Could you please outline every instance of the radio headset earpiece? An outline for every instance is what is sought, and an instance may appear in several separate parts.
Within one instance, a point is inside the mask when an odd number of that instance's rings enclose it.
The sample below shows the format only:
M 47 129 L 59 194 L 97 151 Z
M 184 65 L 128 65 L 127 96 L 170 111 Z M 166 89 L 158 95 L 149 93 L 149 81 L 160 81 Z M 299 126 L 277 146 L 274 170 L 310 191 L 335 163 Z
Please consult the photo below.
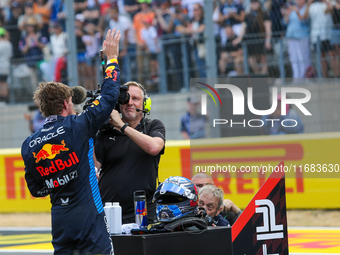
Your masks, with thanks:
M 150 114 L 152 102 L 151 103 L 151 99 L 148 95 L 144 86 L 139 83 L 134 81 L 131 81 L 124 84 L 125 85 L 133 85 L 137 86 L 142 90 L 143 94 L 143 109 L 137 109 L 137 112 L 141 111 L 145 114 Z
M 144 87 L 140 84 L 139 83 L 141 90 L 142 88 L 144 96 L 143 99 L 143 113 L 145 113 L 150 114 L 152 102 L 151 103 L 151 99 L 148 95 Z

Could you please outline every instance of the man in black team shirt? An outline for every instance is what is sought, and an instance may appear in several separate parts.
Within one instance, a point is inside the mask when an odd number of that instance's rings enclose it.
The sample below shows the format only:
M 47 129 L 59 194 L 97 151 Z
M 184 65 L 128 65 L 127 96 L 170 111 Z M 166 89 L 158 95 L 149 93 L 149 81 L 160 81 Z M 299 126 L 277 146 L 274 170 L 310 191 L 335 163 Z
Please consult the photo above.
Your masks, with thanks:
M 110 123 L 115 127 L 109 130 L 101 131 L 97 134 L 95 150 L 97 161 L 97 168 L 100 169 L 99 182 L 99 188 L 103 203 L 108 202 L 119 202 L 122 208 L 123 223 L 130 223 L 135 222 L 134 213 L 133 193 L 138 190 L 146 191 L 148 218 L 150 224 L 156 219 L 156 206 L 152 202 L 152 198 L 156 188 L 156 181 L 158 174 L 158 166 L 161 154 L 164 154 L 165 138 L 165 128 L 162 122 L 156 119 L 152 120 L 145 118 L 145 113 L 150 111 L 151 103 L 143 86 L 136 82 L 127 82 L 130 99 L 128 103 L 120 106 L 122 118 L 116 110 L 112 110 Z
M 52 219 L 52 243 L 55 250 L 54 254 L 73 254 L 74 252 L 82 254 L 109 254 L 113 251 L 111 239 L 108 230 L 102 203 L 100 198 L 93 159 L 93 139 L 100 128 L 105 122 L 118 101 L 120 78 L 120 72 L 117 60 L 119 49 L 120 32 L 113 29 L 112 34 L 110 29 L 103 44 L 103 51 L 108 59 L 107 75 L 103 81 L 101 95 L 85 111 L 78 115 L 74 115 L 72 102 L 73 90 L 68 86 L 61 83 L 53 82 L 41 83 L 34 96 L 35 101 L 39 103 L 40 109 L 46 119 L 44 126 L 24 141 L 21 152 L 25 165 L 25 178 L 28 188 L 33 196 L 40 197 L 50 195 L 52 207 L 51 211 Z

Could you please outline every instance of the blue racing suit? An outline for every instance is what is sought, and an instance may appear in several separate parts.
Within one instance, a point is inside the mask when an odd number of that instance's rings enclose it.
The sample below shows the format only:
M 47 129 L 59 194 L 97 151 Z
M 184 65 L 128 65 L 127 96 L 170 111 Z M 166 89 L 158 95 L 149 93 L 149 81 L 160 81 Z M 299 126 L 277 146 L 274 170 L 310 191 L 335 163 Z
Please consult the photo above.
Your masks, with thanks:
M 106 76 L 102 85 L 101 94 L 85 111 L 78 115 L 70 115 L 66 117 L 59 115 L 52 115 L 47 118 L 43 127 L 24 141 L 22 145 L 21 151 L 25 166 L 25 177 L 28 188 L 33 196 L 40 197 L 50 195 L 52 220 L 52 242 L 56 254 L 71 254 L 76 250 L 82 254 L 86 253 L 93 254 L 110 254 L 112 250 L 112 244 L 98 187 L 93 158 L 93 139 L 100 128 L 105 122 L 118 101 L 120 82 L 120 71 L 117 64 L 113 63 L 106 68 Z

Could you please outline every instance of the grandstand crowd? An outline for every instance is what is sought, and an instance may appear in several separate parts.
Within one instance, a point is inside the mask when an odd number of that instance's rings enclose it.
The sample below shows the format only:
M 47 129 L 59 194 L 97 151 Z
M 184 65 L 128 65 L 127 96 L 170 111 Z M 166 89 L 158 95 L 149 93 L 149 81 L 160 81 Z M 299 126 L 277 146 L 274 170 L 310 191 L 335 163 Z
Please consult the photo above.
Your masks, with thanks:
M 204 0 L 74 0 L 75 22 L 79 81 L 80 85 L 90 90 L 95 89 L 98 82 L 99 51 L 103 37 L 108 29 L 116 28 L 122 32 L 119 60 L 123 73 L 131 72 L 131 78 L 145 84 L 149 91 L 157 91 L 157 85 L 160 81 L 159 71 L 160 67 L 158 54 L 164 54 L 166 75 L 169 91 L 179 91 L 183 86 L 183 69 L 184 65 L 182 55 L 186 53 L 189 77 L 206 77 L 205 66 L 206 51 L 204 37 L 205 24 L 204 19 Z M 278 62 L 280 41 L 284 42 L 286 55 L 289 60 L 292 78 L 297 79 L 316 77 L 314 54 L 321 55 L 322 77 L 340 77 L 339 63 L 340 49 L 340 0 L 213 0 L 214 10 L 212 17 L 216 42 L 217 65 L 219 77 L 243 75 L 246 60 L 252 74 L 270 74 L 272 66 L 269 61 Z M 66 57 L 68 53 L 67 40 L 69 35 L 66 30 L 66 0 L 0 0 L 0 101 L 8 101 L 9 93 L 8 79 L 16 70 L 19 76 L 28 75 L 32 92 L 40 80 L 53 80 L 67 83 Z

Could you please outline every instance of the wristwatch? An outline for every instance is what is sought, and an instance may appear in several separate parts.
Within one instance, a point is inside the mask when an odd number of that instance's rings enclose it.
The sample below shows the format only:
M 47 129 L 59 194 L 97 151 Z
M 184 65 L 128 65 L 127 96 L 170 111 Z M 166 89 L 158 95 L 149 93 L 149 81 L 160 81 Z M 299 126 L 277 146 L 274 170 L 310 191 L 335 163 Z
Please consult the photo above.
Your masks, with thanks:
M 127 126 L 131 126 L 127 123 L 125 123 L 120 130 L 121 130 L 122 133 L 124 133 L 124 129 L 125 130 Z

